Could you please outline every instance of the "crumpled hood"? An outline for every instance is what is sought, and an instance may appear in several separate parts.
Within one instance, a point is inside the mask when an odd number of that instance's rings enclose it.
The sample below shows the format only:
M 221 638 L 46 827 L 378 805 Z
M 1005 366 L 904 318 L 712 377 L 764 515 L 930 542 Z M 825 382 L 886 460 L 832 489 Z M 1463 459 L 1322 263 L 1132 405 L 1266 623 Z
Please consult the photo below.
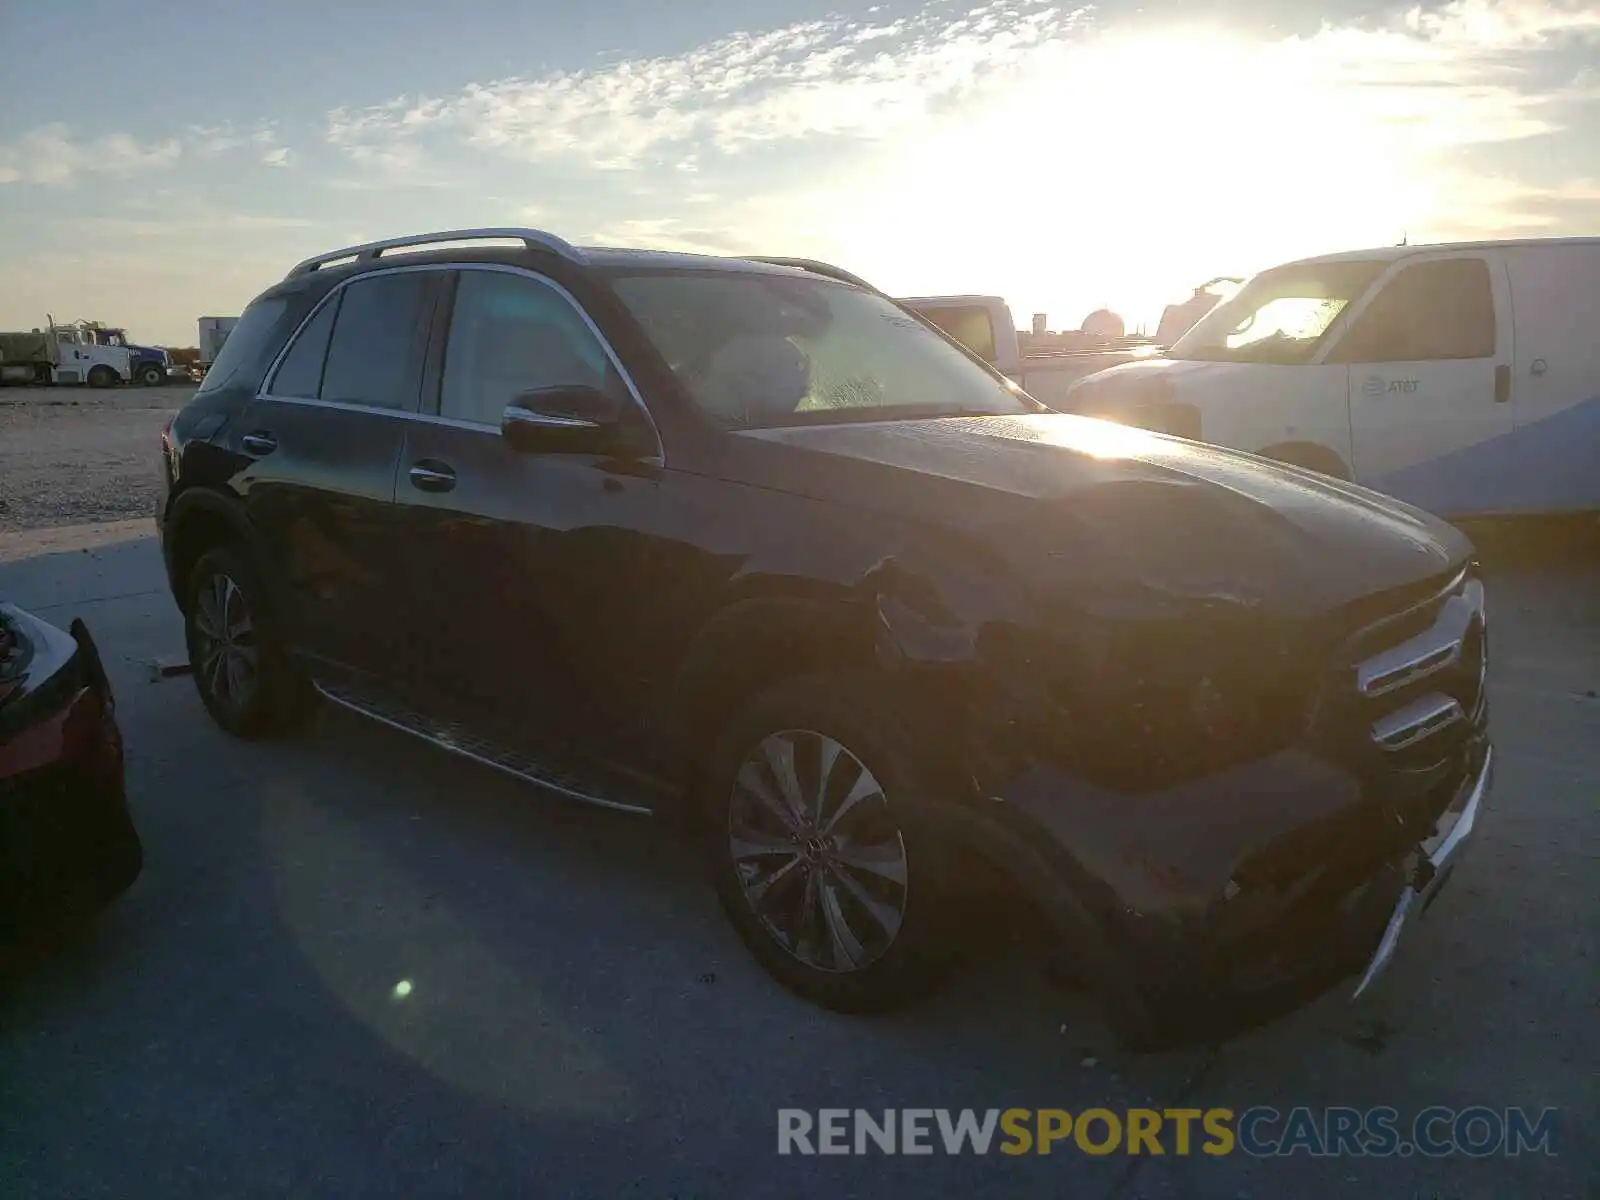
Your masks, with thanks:
M 1091 609 L 1123 610 L 1132 594 L 1236 605 L 1283 617 L 1312 616 L 1374 593 L 1413 584 L 1462 565 L 1472 550 L 1465 536 L 1431 515 L 1366 489 L 1243 453 L 1080 417 L 1052 414 L 806 426 L 738 434 L 797 454 L 790 470 L 767 473 L 767 481 L 812 497 L 891 511 L 973 534 L 1026 577 Z

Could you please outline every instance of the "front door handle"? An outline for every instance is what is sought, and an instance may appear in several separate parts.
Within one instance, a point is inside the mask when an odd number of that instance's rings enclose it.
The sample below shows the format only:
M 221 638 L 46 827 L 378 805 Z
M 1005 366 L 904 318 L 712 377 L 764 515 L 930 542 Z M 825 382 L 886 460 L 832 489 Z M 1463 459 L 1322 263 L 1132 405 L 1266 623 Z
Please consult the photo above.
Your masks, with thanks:
M 1494 402 L 1499 403 L 1507 403 L 1510 398 L 1511 370 L 1510 365 L 1500 365 L 1495 368 L 1495 385 Z
M 409 476 L 412 485 L 422 491 L 435 492 L 447 492 L 453 489 L 456 483 L 456 476 L 454 470 L 446 464 L 433 460 L 423 460 L 410 467 Z
M 241 436 L 241 445 L 246 452 L 255 456 L 264 456 L 273 452 L 278 446 L 277 438 L 269 432 L 265 431 L 254 431 Z

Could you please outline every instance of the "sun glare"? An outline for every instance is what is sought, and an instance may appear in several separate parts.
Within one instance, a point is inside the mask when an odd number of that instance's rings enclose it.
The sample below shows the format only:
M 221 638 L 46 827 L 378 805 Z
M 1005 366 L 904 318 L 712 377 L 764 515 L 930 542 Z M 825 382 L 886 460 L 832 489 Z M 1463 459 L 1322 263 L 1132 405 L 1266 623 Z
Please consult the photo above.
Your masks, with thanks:
M 1390 123 L 1378 105 L 1353 104 L 1339 93 L 1336 73 L 1304 42 L 1252 43 L 1214 32 L 1093 39 L 1045 52 L 1005 91 L 930 138 L 896 146 L 880 160 L 845 233 L 857 261 L 913 290 L 999 292 L 1012 301 L 1019 321 L 1042 308 L 1055 328 L 1074 328 L 1086 312 L 1103 305 L 1152 328 L 1163 307 L 1213 276 L 1247 274 L 1299 255 L 1399 241 L 1407 217 L 1427 198 L 1424 162 L 1407 161 L 1402 126 Z M 952 172 L 955 162 L 985 162 L 985 170 Z

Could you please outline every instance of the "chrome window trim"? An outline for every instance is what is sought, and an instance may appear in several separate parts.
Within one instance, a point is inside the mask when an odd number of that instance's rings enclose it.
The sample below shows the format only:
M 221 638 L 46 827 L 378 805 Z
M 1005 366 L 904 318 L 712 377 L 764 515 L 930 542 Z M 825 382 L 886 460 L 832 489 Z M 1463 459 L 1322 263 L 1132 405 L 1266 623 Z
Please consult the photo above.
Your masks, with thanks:
M 412 422 L 435 424 L 481 432 L 499 433 L 498 427 L 485 424 L 440 417 L 433 414 L 424 414 L 351 403 L 299 397 L 278 396 L 261 393 L 255 399 L 267 402 L 381 416 Z
M 433 414 L 311 398 L 276 395 L 271 392 L 271 386 L 285 359 L 304 330 L 315 318 L 319 311 L 346 287 L 365 279 L 396 273 L 467 271 L 486 271 L 521 276 L 557 292 L 575 311 L 618 373 L 634 403 L 643 415 L 655 439 L 656 454 L 642 456 L 645 460 L 661 466 L 665 464 L 664 445 L 659 428 L 640 391 L 608 339 L 570 291 L 558 282 L 530 269 L 509 264 L 483 263 L 429 263 L 387 267 L 342 279 L 321 298 L 297 325 L 271 363 L 255 396 L 255 400 L 382 415 L 454 428 L 500 434 L 499 425 Z

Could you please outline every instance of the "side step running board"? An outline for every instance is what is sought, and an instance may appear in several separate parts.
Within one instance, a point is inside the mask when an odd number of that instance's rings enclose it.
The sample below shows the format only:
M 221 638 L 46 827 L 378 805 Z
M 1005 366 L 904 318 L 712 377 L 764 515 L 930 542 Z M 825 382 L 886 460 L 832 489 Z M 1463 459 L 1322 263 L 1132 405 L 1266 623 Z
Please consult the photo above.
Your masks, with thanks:
M 637 815 L 652 815 L 652 808 L 620 798 L 612 788 L 568 770 L 554 769 L 522 753 L 509 750 L 449 724 L 418 714 L 404 706 L 329 683 L 318 682 L 314 685 L 318 693 L 330 702 L 365 717 L 421 739 L 451 753 L 492 768 L 549 791 L 583 803 Z

